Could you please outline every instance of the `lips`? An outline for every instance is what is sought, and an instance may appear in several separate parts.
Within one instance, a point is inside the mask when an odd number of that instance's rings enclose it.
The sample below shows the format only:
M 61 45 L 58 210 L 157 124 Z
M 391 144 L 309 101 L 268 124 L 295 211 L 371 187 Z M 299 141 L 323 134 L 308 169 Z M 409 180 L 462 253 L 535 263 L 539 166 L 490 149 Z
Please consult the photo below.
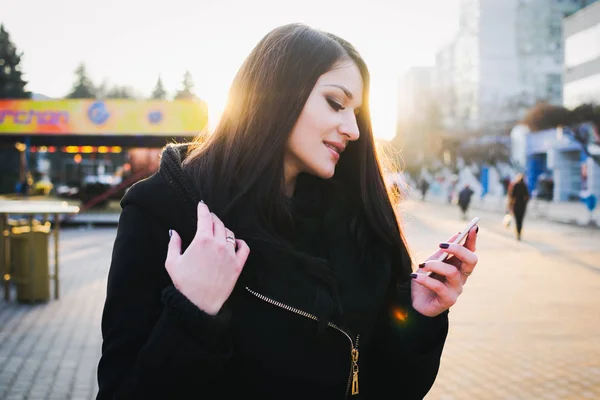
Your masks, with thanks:
M 337 153 L 340 154 L 345 150 L 345 145 L 341 143 L 337 142 L 324 141 L 325 146 L 331 149 Z

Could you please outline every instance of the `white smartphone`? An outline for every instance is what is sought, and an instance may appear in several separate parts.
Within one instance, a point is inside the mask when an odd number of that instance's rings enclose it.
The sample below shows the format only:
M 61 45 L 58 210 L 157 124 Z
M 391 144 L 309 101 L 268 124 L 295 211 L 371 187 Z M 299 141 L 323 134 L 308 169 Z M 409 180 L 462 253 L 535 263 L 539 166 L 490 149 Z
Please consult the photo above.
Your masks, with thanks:
M 458 244 L 462 243 L 463 240 L 465 240 L 468 234 L 473 227 L 476 226 L 480 219 L 479 217 L 474 217 L 469 223 L 458 235 L 453 241 L 452 241 L 448 243 L 454 244 Z M 437 261 L 443 261 L 448 257 L 448 253 L 444 253 L 438 257 Z
M 479 217 L 474 217 L 469 223 L 463 230 L 461 230 L 457 237 L 449 243 L 454 244 L 459 244 L 463 242 L 472 228 L 477 225 L 480 219 Z M 444 251 L 435 261 L 445 261 L 449 254 Z M 432 275 L 432 270 L 425 273 L 428 277 Z

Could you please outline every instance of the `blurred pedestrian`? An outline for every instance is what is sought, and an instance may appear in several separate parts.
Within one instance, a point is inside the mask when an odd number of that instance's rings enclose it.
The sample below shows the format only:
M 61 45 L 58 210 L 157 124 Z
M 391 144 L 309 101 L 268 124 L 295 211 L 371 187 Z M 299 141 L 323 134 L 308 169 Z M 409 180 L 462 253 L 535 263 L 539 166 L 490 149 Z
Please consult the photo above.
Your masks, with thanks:
M 448 328 L 448 313 L 476 265 L 476 228 L 472 229 L 464 245 L 444 243 L 419 269 L 438 274 L 413 273 L 411 259 L 379 166 L 368 106 L 369 74 L 364 62 L 352 45 L 337 36 L 292 23 L 269 32 L 247 57 L 232 84 L 228 103 L 214 132 L 205 142 L 165 147 L 157 174 L 132 186 L 122 200 L 122 211 L 113 251 L 102 322 L 103 346 L 98 371 L 99 399 L 240 399 L 342 399 L 348 397 L 422 399 L 435 381 Z M 448 261 L 435 261 L 444 251 L 452 255 Z
M 524 175 L 520 173 L 515 176 L 515 178 L 509 187 L 508 194 L 508 207 L 514 218 L 516 231 L 517 240 L 521 241 L 521 235 L 524 217 L 526 212 L 527 204 L 530 197 L 528 188 L 524 180 Z
M 33 178 L 31 173 L 27 171 L 24 178 L 19 187 L 19 194 L 23 197 L 28 197 L 33 183 Z
M 503 194 L 506 195 L 507 195 L 511 180 L 509 176 L 506 176 L 502 178 L 501 182 L 503 189 Z
M 453 180 L 451 180 L 448 185 L 447 194 L 447 202 L 450 204 L 452 204 L 454 200 L 456 193 L 457 182 Z
M 427 179 L 423 177 L 420 179 L 419 186 L 420 190 L 422 194 L 422 196 L 421 200 L 424 201 L 425 201 L 428 190 L 430 185 Z
M 467 220 L 467 212 L 470 205 L 471 199 L 474 192 L 470 187 L 469 184 L 465 184 L 465 185 L 461 190 L 458 195 L 458 204 L 461 211 L 461 215 L 463 220 Z

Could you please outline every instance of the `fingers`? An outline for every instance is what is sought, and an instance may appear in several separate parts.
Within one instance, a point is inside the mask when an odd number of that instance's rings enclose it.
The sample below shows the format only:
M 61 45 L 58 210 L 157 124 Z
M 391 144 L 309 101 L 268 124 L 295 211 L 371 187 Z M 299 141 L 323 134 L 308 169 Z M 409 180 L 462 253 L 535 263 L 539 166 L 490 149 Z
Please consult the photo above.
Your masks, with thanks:
M 204 238 L 213 236 L 213 219 L 207 205 L 199 201 L 197 209 L 197 215 L 198 219 L 197 224 L 197 229 L 196 236 Z
M 247 259 L 250 252 L 250 250 L 248 246 L 245 241 L 238 239 L 236 239 L 237 248 L 236 255 L 240 269 L 240 271 L 243 267 Z
M 226 240 L 226 229 L 222 221 L 213 213 L 211 213 L 212 220 L 213 224 L 213 232 L 215 240 L 218 243 L 225 244 Z
M 235 235 L 230 229 L 226 228 L 225 229 L 225 237 L 228 243 L 229 244 L 233 245 L 234 250 L 236 248 Z M 233 238 L 233 240 L 232 240 L 228 238 Z
M 442 254 L 446 252 L 445 250 L 441 249 L 439 250 L 426 259 L 426 261 L 435 260 L 439 259 L 439 258 Z M 454 241 L 460 234 L 460 232 L 453 235 L 453 236 L 448 239 L 448 243 L 450 243 Z
M 430 271 L 434 273 L 438 276 L 445 278 L 448 284 L 454 288 L 455 288 L 458 294 L 462 293 L 463 277 L 459 269 L 452 265 L 443 262 L 435 261 L 430 261 L 420 265 L 421 271 L 428 272 Z
M 464 246 L 465 247 L 471 251 L 474 252 L 476 251 L 476 244 L 477 236 L 479 229 L 477 225 L 470 230 L 466 240 Z
M 474 268 L 478 261 L 478 257 L 475 253 L 464 246 L 459 244 L 441 243 L 440 247 L 447 253 L 454 256 L 456 259 L 461 261 L 462 263 L 460 264 L 461 268 L 467 267 L 464 272 L 471 272 L 473 268 Z
M 458 292 L 448 285 L 441 281 L 428 276 L 425 274 L 412 274 L 414 281 L 426 288 L 435 293 L 439 300 L 439 303 L 446 309 L 450 308 L 451 306 L 455 304 L 459 294 Z
M 460 234 L 460 232 L 458 232 L 448 239 L 448 242 L 453 242 Z
M 195 237 L 198 240 L 205 243 L 212 242 L 218 243 L 221 246 L 236 250 L 235 236 L 232 231 L 225 227 L 224 223 L 219 218 L 217 215 L 211 212 L 203 201 L 198 203 L 198 216 L 197 231 Z M 229 237 L 235 238 L 232 240 L 227 238 Z M 229 243 L 233 244 L 230 248 Z
M 175 262 L 181 254 L 181 239 L 175 230 L 170 230 L 171 237 L 169 242 L 168 247 L 167 255 L 165 263 L 167 270 L 171 269 Z

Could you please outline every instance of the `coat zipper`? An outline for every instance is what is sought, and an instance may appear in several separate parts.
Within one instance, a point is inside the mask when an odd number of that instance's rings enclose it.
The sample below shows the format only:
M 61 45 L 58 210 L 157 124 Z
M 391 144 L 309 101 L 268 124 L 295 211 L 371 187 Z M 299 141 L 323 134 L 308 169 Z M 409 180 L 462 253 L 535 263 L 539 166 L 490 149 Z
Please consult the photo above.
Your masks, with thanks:
M 356 342 L 353 341 L 350 335 L 335 324 L 331 322 L 328 322 L 328 326 L 340 332 L 346 336 L 350 342 L 351 346 L 351 364 L 346 393 L 346 398 L 349 392 L 353 395 L 359 394 L 358 375 L 359 370 L 358 363 L 359 352 L 358 348 L 360 335 L 357 335 Z M 318 322 L 318 317 L 305 311 L 296 308 L 285 304 L 267 297 L 250 289 L 251 288 L 246 287 L 247 291 L 256 297 L 270 304 L 304 317 Z

